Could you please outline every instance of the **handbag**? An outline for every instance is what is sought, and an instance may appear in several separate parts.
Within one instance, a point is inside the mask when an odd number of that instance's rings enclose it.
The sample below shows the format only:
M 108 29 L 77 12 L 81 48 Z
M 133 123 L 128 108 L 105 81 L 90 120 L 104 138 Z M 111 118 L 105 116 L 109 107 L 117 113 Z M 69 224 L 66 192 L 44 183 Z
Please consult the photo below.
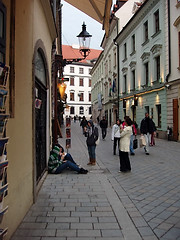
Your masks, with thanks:
M 138 145 L 138 140 L 135 138 L 133 141 L 133 149 L 137 149 Z
M 142 135 L 141 134 L 139 141 L 139 145 L 141 149 L 143 146 L 146 146 L 146 141 L 144 136 Z

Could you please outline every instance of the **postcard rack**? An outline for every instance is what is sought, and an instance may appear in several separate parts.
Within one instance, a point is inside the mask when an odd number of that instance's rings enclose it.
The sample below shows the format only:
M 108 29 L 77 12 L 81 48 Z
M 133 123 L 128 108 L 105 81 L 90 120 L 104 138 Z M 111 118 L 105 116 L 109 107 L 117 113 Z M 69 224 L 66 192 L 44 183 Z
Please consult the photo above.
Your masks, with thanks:
M 7 146 L 9 139 L 6 135 L 6 128 L 9 117 L 9 116 L 6 112 L 6 101 L 8 93 L 7 86 L 8 79 L 9 75 L 9 67 L 4 64 L 0 62 L 0 223 L 2 222 L 4 214 L 8 211 L 8 206 L 4 206 L 4 198 L 7 196 L 8 192 L 7 170 L 8 166 L 7 151 Z M 7 233 L 8 229 L 8 228 L 1 229 L 0 227 L 0 240 L 4 238 Z

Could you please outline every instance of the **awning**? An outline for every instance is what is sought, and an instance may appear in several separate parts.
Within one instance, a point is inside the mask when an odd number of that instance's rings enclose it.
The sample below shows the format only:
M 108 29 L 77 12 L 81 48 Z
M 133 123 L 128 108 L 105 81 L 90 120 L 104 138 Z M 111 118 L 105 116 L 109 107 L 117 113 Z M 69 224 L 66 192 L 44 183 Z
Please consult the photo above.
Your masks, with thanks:
M 106 36 L 108 36 L 109 31 L 109 27 L 110 13 L 112 4 L 112 0 L 64 0 L 68 3 L 75 7 L 89 16 L 97 21 L 103 25 L 102 29 L 105 30 Z

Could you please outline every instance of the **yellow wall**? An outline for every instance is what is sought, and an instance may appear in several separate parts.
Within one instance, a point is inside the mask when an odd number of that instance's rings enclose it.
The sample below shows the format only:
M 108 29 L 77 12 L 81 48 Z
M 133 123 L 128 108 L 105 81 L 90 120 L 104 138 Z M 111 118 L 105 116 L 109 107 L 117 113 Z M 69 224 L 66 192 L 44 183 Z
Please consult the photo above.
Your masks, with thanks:
M 49 74 L 49 79 L 51 79 L 50 69 L 51 71 L 51 48 L 53 39 L 50 34 L 49 29 L 40 0 L 25 0 L 27 1 L 16 0 L 15 27 L 15 116 L 16 117 L 9 119 L 7 127 L 7 136 L 9 136 L 8 153 L 9 166 L 8 169 L 8 176 L 9 190 L 4 202 L 4 206 L 9 206 L 9 210 L 4 216 L 2 224 L 2 227 L 8 227 L 8 232 L 7 239 L 9 239 L 12 234 L 16 229 L 29 209 L 33 202 L 33 160 L 34 162 L 33 155 L 34 150 L 33 147 L 33 141 L 34 137 L 33 132 L 33 112 L 32 105 L 33 93 L 32 64 L 34 51 L 34 47 L 38 39 L 41 39 L 46 50 Z M 8 47 L 9 45 L 10 19 L 9 21 L 10 15 L 9 13 L 10 9 L 10 0 L 2 0 L 7 9 L 7 55 L 6 63 L 9 63 L 9 51 Z

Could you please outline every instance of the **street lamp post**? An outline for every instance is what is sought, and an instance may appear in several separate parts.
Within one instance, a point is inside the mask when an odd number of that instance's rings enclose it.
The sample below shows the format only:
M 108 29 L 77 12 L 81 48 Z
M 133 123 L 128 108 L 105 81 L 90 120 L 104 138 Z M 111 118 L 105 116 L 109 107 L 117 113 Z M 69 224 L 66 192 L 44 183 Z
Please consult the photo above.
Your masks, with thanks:
M 58 55 L 54 55 L 56 56 L 55 61 L 55 65 L 54 84 L 55 88 L 54 97 L 54 124 L 53 139 L 53 143 L 54 145 L 57 144 L 57 126 L 58 122 L 57 111 L 57 92 L 60 87 L 61 86 L 57 85 L 62 83 L 57 81 L 57 72 L 58 70 L 62 71 L 62 68 L 68 64 L 72 64 L 74 62 L 78 62 L 83 60 L 89 55 L 90 51 L 90 42 L 92 35 L 89 34 L 86 30 L 86 26 L 84 22 L 83 21 L 82 30 L 78 36 L 77 36 L 79 40 L 79 51 L 83 58 L 69 59 L 63 59 L 62 56 Z M 60 74 L 61 78 L 63 76 L 62 72 Z

